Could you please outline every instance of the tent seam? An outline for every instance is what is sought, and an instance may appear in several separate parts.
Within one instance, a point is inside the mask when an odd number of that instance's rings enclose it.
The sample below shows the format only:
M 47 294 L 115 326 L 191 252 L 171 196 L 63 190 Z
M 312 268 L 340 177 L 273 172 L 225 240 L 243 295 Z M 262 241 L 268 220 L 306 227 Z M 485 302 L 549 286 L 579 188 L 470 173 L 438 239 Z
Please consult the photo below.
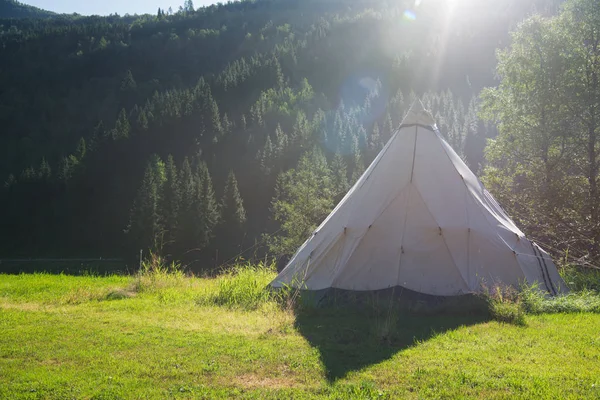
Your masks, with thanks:
M 454 266 L 458 273 L 468 290 L 470 290 L 469 284 L 467 282 L 456 262 L 451 252 L 443 234 L 441 234 L 443 243 L 446 248 Z M 415 185 L 415 188 L 424 205 L 426 210 L 440 229 L 441 229 L 441 226 L 432 213 L 420 192 Z
M 477 206 L 477 201 L 474 197 L 461 174 L 457 169 L 456 166 L 450 157 L 444 146 L 442 145 L 441 140 L 442 140 L 441 135 L 437 129 L 436 134 L 438 137 L 438 142 L 444 153 L 449 160 L 455 171 L 461 178 L 461 180 L 467 192 L 467 194 L 475 203 Z M 488 224 L 492 230 L 505 244 L 508 248 L 512 250 L 504 240 L 499 235 L 496 228 L 492 224 L 480 208 L 481 207 L 475 207 L 482 215 L 484 219 Z M 519 268 L 524 276 L 526 276 L 525 272 L 521 264 L 517 258 L 516 263 Z

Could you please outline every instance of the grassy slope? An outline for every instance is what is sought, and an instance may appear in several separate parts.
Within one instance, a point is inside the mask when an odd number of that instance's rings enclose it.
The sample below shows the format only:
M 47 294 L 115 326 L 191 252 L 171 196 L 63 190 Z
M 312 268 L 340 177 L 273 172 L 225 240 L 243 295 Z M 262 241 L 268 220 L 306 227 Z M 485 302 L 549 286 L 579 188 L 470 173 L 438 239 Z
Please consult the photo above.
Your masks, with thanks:
M 399 398 L 600 398 L 600 314 L 549 314 L 527 317 L 527 327 L 521 327 L 465 316 L 406 316 L 399 318 L 393 340 L 385 340 L 386 322 L 379 317 L 364 314 L 359 317 L 343 311 L 314 311 L 297 315 L 266 303 L 253 312 L 210 305 L 207 300 L 220 284 L 217 280 L 180 278 L 167 281 L 144 283 L 128 277 L 97 278 L 42 275 L 0 276 L 0 398 L 93 398 L 97 399 L 138 398 L 213 398 L 217 397 L 278 398 Z

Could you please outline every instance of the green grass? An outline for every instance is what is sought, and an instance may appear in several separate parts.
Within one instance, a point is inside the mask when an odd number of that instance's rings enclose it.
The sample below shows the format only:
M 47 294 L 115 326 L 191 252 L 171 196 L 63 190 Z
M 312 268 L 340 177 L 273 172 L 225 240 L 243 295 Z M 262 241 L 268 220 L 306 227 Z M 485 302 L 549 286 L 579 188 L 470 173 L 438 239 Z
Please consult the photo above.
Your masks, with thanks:
M 509 323 L 469 314 L 420 315 L 338 307 L 295 311 L 279 298 L 266 294 L 261 288 L 275 275 L 268 267 L 242 268 L 212 279 L 190 278 L 176 272 L 151 268 L 140 276 L 82 277 L 40 274 L 26 275 L 0 275 L 0 398 L 15 399 L 261 398 L 320 398 L 343 399 L 366 398 L 536 398 L 600 398 L 600 313 L 581 312 L 574 304 L 598 298 L 594 292 L 574 295 L 574 300 L 552 300 L 525 293 L 516 301 L 494 296 L 493 304 L 516 304 L 524 323 L 519 326 L 510 315 L 516 310 L 498 310 L 497 318 L 507 313 Z

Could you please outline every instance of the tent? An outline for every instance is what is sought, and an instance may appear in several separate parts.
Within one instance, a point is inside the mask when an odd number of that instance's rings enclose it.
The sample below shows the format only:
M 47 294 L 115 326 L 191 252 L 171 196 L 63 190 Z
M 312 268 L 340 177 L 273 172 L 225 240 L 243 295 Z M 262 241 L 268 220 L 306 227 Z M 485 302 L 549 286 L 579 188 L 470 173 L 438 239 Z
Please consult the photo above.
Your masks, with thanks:
M 552 295 L 568 291 L 550 256 L 535 243 L 527 239 L 465 163 L 441 136 L 430 113 L 417 101 L 413 105 L 398 129 L 369 167 L 330 214 L 297 251 L 286 266 L 271 284 L 273 288 L 293 287 L 310 291 L 320 291 L 333 288 L 354 291 L 373 291 L 400 287 L 426 295 L 447 296 L 476 293 L 498 285 L 515 287 L 524 282 L 530 284 L 537 283 L 539 288 Z

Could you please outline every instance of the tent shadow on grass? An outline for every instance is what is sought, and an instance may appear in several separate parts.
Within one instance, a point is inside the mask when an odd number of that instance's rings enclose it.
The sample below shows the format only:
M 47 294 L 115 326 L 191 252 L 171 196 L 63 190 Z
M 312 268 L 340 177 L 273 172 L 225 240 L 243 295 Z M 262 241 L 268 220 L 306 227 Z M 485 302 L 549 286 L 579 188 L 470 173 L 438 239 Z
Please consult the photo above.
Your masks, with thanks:
M 296 312 L 295 328 L 315 348 L 320 352 L 320 356 L 326 370 L 326 378 L 332 383 L 350 373 L 381 362 L 393 357 L 396 353 L 414 346 L 439 334 L 456 329 L 462 326 L 476 325 L 490 320 L 489 314 L 479 304 L 475 310 L 472 306 L 460 311 L 454 307 L 432 310 L 409 311 L 395 306 L 376 308 L 363 307 L 357 308 L 348 305 L 305 309 Z

